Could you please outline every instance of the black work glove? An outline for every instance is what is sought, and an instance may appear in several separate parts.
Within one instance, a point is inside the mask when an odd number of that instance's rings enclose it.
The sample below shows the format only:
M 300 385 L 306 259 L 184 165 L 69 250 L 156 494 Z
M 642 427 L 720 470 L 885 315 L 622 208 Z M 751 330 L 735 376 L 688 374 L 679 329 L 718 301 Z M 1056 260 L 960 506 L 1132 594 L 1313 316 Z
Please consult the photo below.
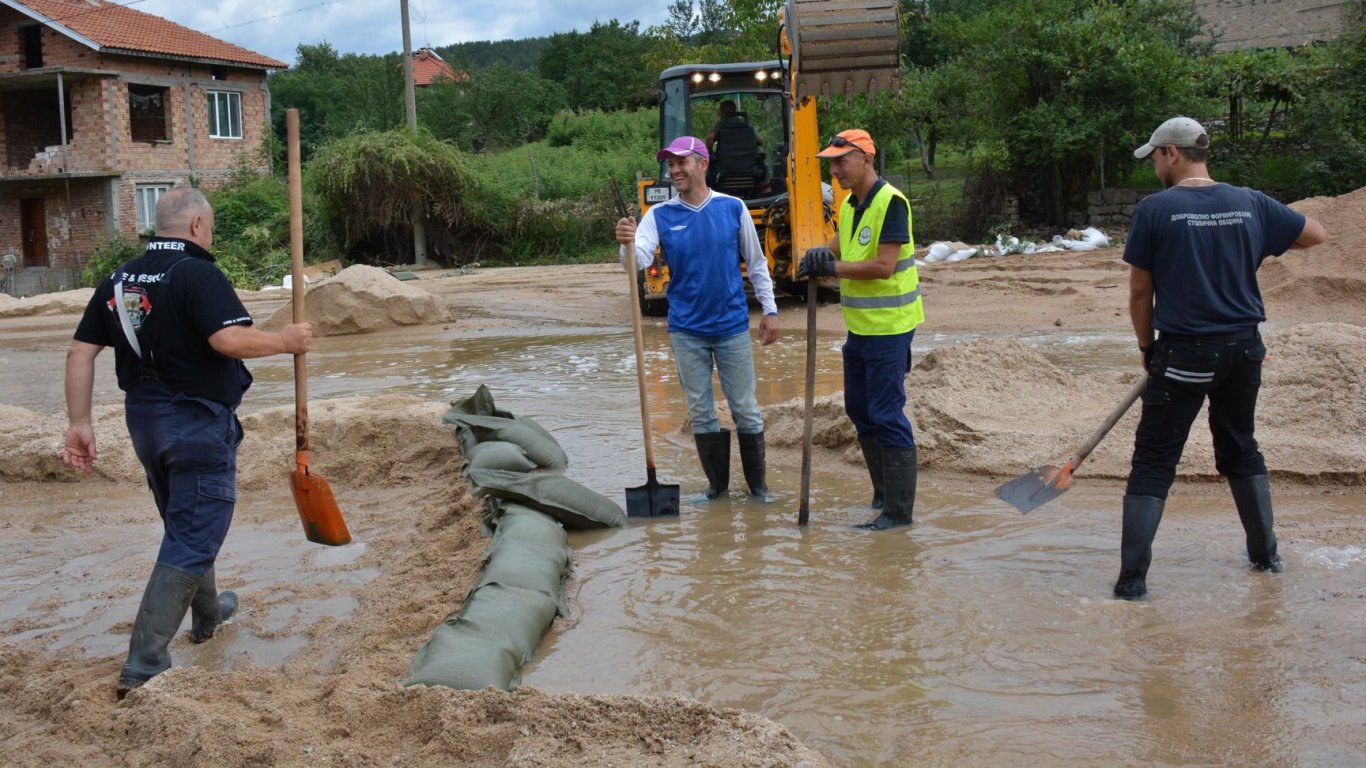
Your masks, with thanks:
M 818 246 L 808 249 L 799 266 L 796 275 L 798 279 L 812 276 L 819 277 L 836 275 L 836 260 L 832 251 L 827 246 Z
M 1154 349 L 1153 343 L 1151 343 L 1145 347 L 1140 347 L 1140 350 L 1142 357 L 1144 371 L 1150 371 L 1151 363 L 1153 355 Z

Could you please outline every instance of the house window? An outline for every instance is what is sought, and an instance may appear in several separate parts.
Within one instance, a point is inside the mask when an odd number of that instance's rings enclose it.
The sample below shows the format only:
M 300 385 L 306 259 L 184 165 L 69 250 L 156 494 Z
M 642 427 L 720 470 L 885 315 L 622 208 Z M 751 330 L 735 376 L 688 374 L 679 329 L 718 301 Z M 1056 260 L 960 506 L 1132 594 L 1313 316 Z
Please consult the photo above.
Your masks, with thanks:
M 240 92 L 210 91 L 208 95 L 208 119 L 211 137 L 241 139 L 243 135 Z
M 24 57 L 24 69 L 30 69 L 43 67 L 42 44 L 42 25 L 21 27 L 20 32 Z
M 163 87 L 129 84 L 129 112 L 131 137 L 133 141 L 167 141 L 170 135 L 167 108 L 168 89 Z
M 158 201 L 171 187 L 167 184 L 139 184 L 135 188 L 137 230 L 139 234 L 149 233 L 155 231 L 155 211 Z

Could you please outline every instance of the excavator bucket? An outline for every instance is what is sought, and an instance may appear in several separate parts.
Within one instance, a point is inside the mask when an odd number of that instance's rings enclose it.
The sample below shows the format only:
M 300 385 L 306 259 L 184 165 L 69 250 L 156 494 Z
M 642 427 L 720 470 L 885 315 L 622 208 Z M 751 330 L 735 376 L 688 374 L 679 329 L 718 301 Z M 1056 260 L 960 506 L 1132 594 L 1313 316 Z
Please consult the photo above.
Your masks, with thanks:
M 786 0 L 784 19 L 792 52 L 792 71 L 796 73 L 796 99 L 812 96 L 844 96 L 848 98 L 861 94 L 871 95 L 881 91 L 898 91 L 900 87 L 899 29 L 898 0 Z

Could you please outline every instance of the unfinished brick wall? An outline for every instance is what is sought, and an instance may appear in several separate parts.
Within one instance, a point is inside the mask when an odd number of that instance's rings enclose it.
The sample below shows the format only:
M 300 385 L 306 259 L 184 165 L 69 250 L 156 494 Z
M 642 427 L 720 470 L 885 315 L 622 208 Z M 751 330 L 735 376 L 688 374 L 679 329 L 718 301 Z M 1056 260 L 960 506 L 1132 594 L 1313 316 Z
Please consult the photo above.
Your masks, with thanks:
M 1293 47 L 1336 38 L 1345 30 L 1350 19 L 1349 2 L 1342 0 L 1196 0 L 1197 10 L 1217 39 L 1217 50 L 1232 50 L 1279 47 Z
M 13 181 L 34 178 L 35 186 L 9 186 L 0 197 L 0 255 L 11 246 L 19 253 L 19 196 L 45 198 L 50 271 L 73 270 L 114 232 L 137 236 L 136 189 L 145 184 L 175 185 L 193 180 L 206 191 L 221 185 L 233 170 L 243 166 L 267 170 L 259 151 L 270 127 L 265 71 L 176 60 L 102 54 L 46 27 L 42 32 L 43 67 L 66 67 L 87 70 L 63 74 L 63 91 L 70 113 L 65 159 L 61 155 L 56 85 L 45 80 L 35 89 L 0 92 L 0 175 Z M 165 139 L 133 141 L 129 84 L 164 90 Z M 214 91 L 234 92 L 240 96 L 242 138 L 212 138 L 209 123 L 209 94 Z M 0 74 L 24 72 L 19 30 L 31 22 L 10 9 L 0 7 Z M 41 180 L 65 173 L 110 175 L 96 178 L 69 178 L 63 186 Z M 50 108 L 33 106 L 51 101 Z

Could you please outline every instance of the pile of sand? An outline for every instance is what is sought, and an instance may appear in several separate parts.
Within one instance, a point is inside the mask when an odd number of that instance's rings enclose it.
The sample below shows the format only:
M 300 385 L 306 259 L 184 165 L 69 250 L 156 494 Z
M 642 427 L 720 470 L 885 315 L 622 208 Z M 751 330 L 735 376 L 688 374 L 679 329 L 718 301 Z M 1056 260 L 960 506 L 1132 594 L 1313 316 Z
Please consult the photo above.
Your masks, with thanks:
M 93 294 L 93 289 L 85 288 L 60 292 L 50 293 L 18 299 L 0 293 L 0 318 L 20 317 L 42 315 L 78 314 L 84 311 Z
M 1366 292 L 1366 187 L 1338 197 L 1315 197 L 1293 203 L 1290 207 L 1319 221 L 1327 230 L 1328 240 L 1322 245 L 1306 251 L 1292 251 L 1280 258 L 1268 259 L 1259 272 L 1259 280 L 1265 299 L 1275 307 L 1270 317 L 1294 315 L 1297 309 L 1328 305 L 1334 306 L 1334 316 L 1349 322 L 1366 323 L 1366 302 L 1361 301 Z
M 305 302 L 307 322 L 312 323 L 314 335 L 321 336 L 368 332 L 403 325 L 444 323 L 452 320 L 452 314 L 446 303 L 439 297 L 395 278 L 383 270 L 365 265 L 352 265 L 334 276 L 308 288 Z M 273 313 L 261 326 L 265 330 L 277 331 L 292 321 L 292 300 Z
M 432 474 L 434 467 L 450 462 L 458 450 L 451 429 L 439 423 L 446 407 L 409 395 L 388 395 L 317 401 L 310 406 L 310 466 L 329 481 L 345 480 L 348 484 L 390 487 Z M 66 426 L 65 417 L 43 415 L 18 407 L 0 405 L 0 481 L 76 481 L 81 474 L 62 463 L 62 447 Z M 239 450 L 239 487 L 246 490 L 265 489 L 281 484 L 294 468 L 295 439 L 293 406 L 282 406 L 253 413 L 242 418 L 245 438 Z M 121 404 L 104 404 L 93 409 L 97 454 L 93 475 L 118 482 L 141 483 L 144 475 L 128 439 Z
M 995 476 L 1016 475 L 1034 466 L 1061 463 L 1081 444 L 1142 374 L 1138 369 L 1076 375 L 1065 373 L 1037 351 L 1017 339 L 985 340 L 932 350 L 913 370 L 907 382 L 909 415 L 916 429 L 922 467 Z M 1360 485 L 1366 480 L 1366 328 L 1338 323 L 1305 324 L 1265 335 L 1270 354 L 1259 399 L 1258 438 L 1273 476 L 1303 483 Z M 842 409 L 842 393 L 818 400 L 813 412 L 813 442 L 851 462 L 862 462 L 854 431 Z M 1087 476 L 1127 477 L 1139 407 L 1133 407 L 1085 463 Z M 1184 478 L 1212 479 L 1218 475 L 1204 415 L 1196 419 L 1179 471 Z M 765 410 L 767 439 L 773 446 L 801 447 L 802 402 L 795 400 Z

